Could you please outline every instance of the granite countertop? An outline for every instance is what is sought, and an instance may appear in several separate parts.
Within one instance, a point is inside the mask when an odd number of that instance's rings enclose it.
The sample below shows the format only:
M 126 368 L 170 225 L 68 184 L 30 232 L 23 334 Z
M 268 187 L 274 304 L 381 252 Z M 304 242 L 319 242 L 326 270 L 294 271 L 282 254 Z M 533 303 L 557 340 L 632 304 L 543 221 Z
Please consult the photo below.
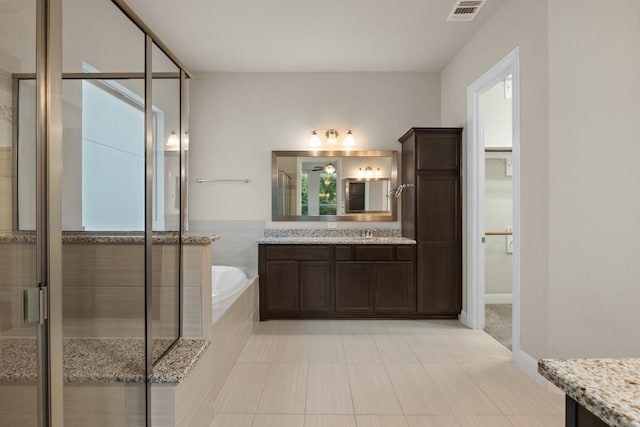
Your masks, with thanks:
M 258 239 L 258 244 L 298 244 L 321 245 L 331 244 L 346 245 L 350 244 L 357 245 L 367 244 L 374 245 L 407 245 L 416 244 L 417 241 L 402 237 L 358 237 L 354 236 L 326 237 L 307 237 L 298 236 L 294 237 L 265 237 Z
M 91 232 L 64 232 L 62 238 L 63 244 L 143 244 L 145 240 L 143 233 L 114 233 L 102 234 Z M 0 233 L 0 243 L 35 243 L 35 235 L 32 233 L 24 232 L 10 233 Z M 215 241 L 221 239 L 219 235 L 202 236 L 190 235 L 183 235 L 182 243 L 188 245 L 207 245 Z M 176 233 L 163 233 L 157 234 L 156 232 L 153 237 L 153 243 L 164 244 L 176 244 L 180 242 Z
M 566 393 L 566 394 L 606 423 L 614 427 L 640 427 L 640 359 L 543 359 L 538 362 L 538 369 L 539 373 Z
M 64 380 L 68 383 L 133 383 L 144 382 L 144 340 L 135 338 L 67 338 L 63 340 Z M 37 359 L 36 354 L 36 340 L 32 338 L 0 338 L 0 383 L 35 383 L 37 379 L 36 374 Z M 180 339 L 176 344 L 155 366 L 149 380 L 155 383 L 179 383 L 185 378 L 208 346 L 208 341 L 196 339 Z M 168 346 L 166 340 L 160 340 L 154 350 L 155 358 Z

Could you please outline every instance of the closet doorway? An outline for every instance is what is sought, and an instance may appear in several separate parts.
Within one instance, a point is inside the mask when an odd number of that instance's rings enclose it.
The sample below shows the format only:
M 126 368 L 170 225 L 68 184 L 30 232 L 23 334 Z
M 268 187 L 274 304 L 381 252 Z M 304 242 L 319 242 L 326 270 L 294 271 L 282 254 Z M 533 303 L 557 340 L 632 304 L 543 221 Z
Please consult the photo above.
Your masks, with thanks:
M 467 89 L 468 118 L 467 151 L 468 166 L 467 189 L 467 279 L 468 287 L 466 309 L 460 319 L 468 326 L 475 329 L 483 329 L 512 351 L 514 361 L 518 359 L 520 326 L 519 273 L 520 202 L 519 171 L 519 50 L 515 49 Z

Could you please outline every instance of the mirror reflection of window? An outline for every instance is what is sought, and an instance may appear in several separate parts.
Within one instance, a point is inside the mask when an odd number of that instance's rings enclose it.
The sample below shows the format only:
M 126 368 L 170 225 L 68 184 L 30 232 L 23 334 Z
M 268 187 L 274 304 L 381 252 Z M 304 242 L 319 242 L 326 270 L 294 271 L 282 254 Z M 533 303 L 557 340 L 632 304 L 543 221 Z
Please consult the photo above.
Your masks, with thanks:
M 311 220 L 330 221 L 390 221 L 395 220 L 396 200 L 387 197 L 388 192 L 397 186 L 397 151 L 358 151 L 340 152 L 318 151 L 276 151 L 272 157 L 272 217 L 274 221 L 307 221 Z M 348 181 L 364 183 L 359 190 L 354 187 L 349 201 Z M 359 198 L 356 202 L 356 192 Z

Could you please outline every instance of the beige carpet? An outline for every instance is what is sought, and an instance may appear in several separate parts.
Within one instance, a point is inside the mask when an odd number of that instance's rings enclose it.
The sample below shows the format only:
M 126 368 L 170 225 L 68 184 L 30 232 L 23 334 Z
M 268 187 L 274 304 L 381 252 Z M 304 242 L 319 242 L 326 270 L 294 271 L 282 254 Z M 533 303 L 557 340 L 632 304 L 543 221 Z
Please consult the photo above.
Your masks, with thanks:
M 506 347 L 512 349 L 512 304 L 487 304 L 485 307 L 485 331 Z

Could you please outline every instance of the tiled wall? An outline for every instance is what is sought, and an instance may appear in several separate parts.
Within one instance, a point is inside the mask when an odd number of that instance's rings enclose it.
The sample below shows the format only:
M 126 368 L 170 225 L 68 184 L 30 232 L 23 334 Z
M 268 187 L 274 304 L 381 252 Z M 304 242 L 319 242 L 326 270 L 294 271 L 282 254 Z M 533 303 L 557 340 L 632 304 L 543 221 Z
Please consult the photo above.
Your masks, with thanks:
M 64 336 L 69 337 L 144 337 L 144 245 L 88 244 L 64 244 L 63 249 L 63 316 Z M 22 316 L 22 290 L 35 284 L 35 244 L 0 244 L 0 333 L 19 335 L 30 335 L 32 331 L 23 329 Z M 210 317 L 210 246 L 185 245 L 184 328 L 186 337 L 202 337 L 205 331 L 203 320 L 208 304 Z M 177 330 L 177 311 L 175 307 L 178 296 L 176 288 L 178 247 L 174 245 L 154 245 L 153 250 L 153 297 L 154 329 L 156 337 L 173 337 Z M 202 292 L 208 292 L 209 298 L 202 297 Z
M 103 427 L 145 427 L 145 389 L 144 384 L 72 384 L 66 383 L 64 387 L 64 426 Z M 0 384 L 0 426 L 13 427 L 33 426 L 37 425 L 37 394 L 36 385 L 20 384 Z
M 256 241 L 264 235 L 264 221 L 246 220 L 232 221 L 234 220 L 191 220 L 189 224 L 191 234 L 216 234 L 221 236 L 220 240 L 216 241 L 212 247 L 212 265 L 225 265 L 234 266 L 242 269 L 250 278 L 258 274 L 258 249 Z
M 207 336 L 212 343 L 198 361 L 192 372 L 177 386 L 158 384 L 152 384 L 152 414 L 154 414 L 154 427 L 199 426 L 209 426 L 214 415 L 213 404 L 253 330 L 258 321 L 258 280 L 254 279 L 251 284 L 212 327 Z
M 0 333 L 22 325 L 22 290 L 36 286 L 36 277 L 35 273 L 36 269 L 35 245 L 24 243 L 18 243 L 14 244 L 0 244 Z
M 11 230 L 12 226 L 12 197 L 13 193 L 12 186 L 12 151 L 11 147 L 0 147 L 0 230 Z

